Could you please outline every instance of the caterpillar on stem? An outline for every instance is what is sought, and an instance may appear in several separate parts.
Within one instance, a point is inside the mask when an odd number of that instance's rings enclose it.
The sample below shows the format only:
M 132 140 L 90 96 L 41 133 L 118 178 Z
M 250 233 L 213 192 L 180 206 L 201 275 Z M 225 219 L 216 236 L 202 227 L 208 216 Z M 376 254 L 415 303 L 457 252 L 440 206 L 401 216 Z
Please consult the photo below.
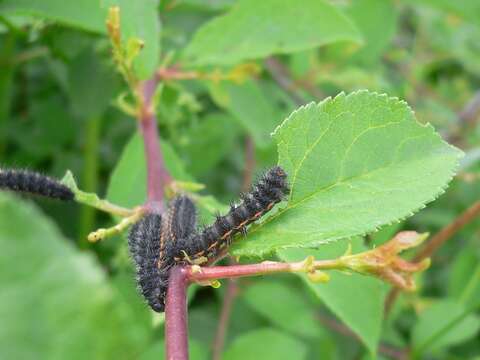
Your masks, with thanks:
M 166 293 L 168 286 L 168 277 L 171 267 L 177 264 L 205 264 L 213 261 L 227 250 L 232 241 L 234 235 L 240 232 L 245 234 L 247 226 L 259 219 L 285 198 L 289 192 L 286 172 L 282 168 L 277 166 L 267 171 L 253 187 L 251 191 L 241 196 L 241 201 L 237 204 L 232 204 L 229 212 L 223 216 L 219 215 L 215 221 L 201 230 L 196 230 L 196 209 L 191 199 L 183 195 L 175 197 L 170 203 L 166 212 L 163 216 L 156 214 L 149 214 L 132 227 L 129 236 L 129 247 L 137 272 L 137 280 L 140 291 L 154 311 L 163 312 Z

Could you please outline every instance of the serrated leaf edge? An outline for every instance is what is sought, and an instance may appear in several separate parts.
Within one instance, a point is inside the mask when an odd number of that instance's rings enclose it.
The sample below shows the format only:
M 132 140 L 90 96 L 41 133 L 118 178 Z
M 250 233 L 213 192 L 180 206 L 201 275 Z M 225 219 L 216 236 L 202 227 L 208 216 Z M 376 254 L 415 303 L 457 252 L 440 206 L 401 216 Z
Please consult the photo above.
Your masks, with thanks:
M 385 93 L 372 92 L 366 89 L 361 89 L 347 94 L 342 91 L 333 98 L 328 97 L 317 103 L 313 102 L 303 105 L 295 110 L 279 125 L 275 129 L 271 134 L 273 138 L 278 131 L 294 117 L 298 112 L 307 110 L 313 106 L 320 107 L 325 103 L 332 101 L 334 102 L 361 94 L 367 94 L 371 97 L 375 97 L 386 98 L 388 103 L 392 102 L 403 105 L 407 108 L 418 125 L 432 130 L 432 135 L 439 139 L 441 143 L 453 150 L 457 155 L 457 161 L 450 174 L 443 186 L 436 191 L 433 196 L 412 210 L 392 221 L 366 230 L 360 233 L 345 237 L 341 236 L 319 241 L 318 243 L 312 242 L 305 244 L 280 245 L 267 250 L 263 249 L 259 249 L 254 246 L 249 251 L 243 251 L 240 247 L 236 252 L 233 248 L 232 255 L 239 256 L 256 257 L 273 255 L 279 250 L 294 248 L 301 248 L 318 249 L 320 245 L 324 245 L 341 240 L 347 240 L 359 236 L 364 236 L 368 234 L 378 232 L 382 227 L 401 222 L 423 209 L 429 204 L 445 193 L 450 183 L 460 167 L 458 160 L 464 156 L 464 152 L 445 141 L 430 123 L 420 123 L 417 119 L 413 110 L 407 102 L 397 97 L 392 97 Z M 272 215 L 267 218 L 254 229 L 260 228 L 276 215 Z

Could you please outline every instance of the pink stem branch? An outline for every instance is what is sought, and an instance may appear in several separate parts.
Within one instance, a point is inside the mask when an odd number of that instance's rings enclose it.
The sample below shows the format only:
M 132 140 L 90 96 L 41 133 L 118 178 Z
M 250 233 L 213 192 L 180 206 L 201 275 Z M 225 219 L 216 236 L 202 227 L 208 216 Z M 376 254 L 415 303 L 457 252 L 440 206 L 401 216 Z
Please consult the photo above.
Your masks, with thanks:
M 170 271 L 169 283 L 166 300 L 165 314 L 166 350 L 166 358 L 169 360 L 188 360 L 188 338 L 187 315 L 187 311 L 186 290 L 188 286 L 187 272 L 185 268 L 176 266 Z
M 171 178 L 165 166 L 161 151 L 154 106 L 152 101 L 158 82 L 158 77 L 154 76 L 152 79 L 142 82 L 140 86 L 142 102 L 139 111 L 139 123 L 144 142 L 144 148 L 147 165 L 147 195 L 148 197 L 147 204 L 153 207 L 161 208 L 163 204 L 163 197 L 164 187 L 171 182 Z
M 213 280 L 225 278 L 236 278 L 246 276 L 252 276 L 275 273 L 299 271 L 306 270 L 306 263 L 303 261 L 294 263 L 268 262 L 264 262 L 256 264 L 208 267 L 188 266 L 183 267 L 177 266 L 173 267 L 170 272 L 165 308 L 166 352 L 168 360 L 188 360 L 188 341 L 187 318 L 186 288 L 190 282 L 207 282 Z M 333 260 L 315 261 L 314 265 L 325 269 L 334 268 L 338 268 L 338 261 Z
M 241 265 L 201 267 L 190 266 L 186 267 L 187 277 L 190 282 L 205 282 L 213 280 L 229 278 L 237 278 L 241 277 L 290 272 L 308 272 L 315 269 L 321 269 L 325 270 L 334 269 L 341 269 L 342 266 L 338 260 L 320 260 L 312 262 L 311 266 L 307 266 L 305 261 L 290 263 L 266 261 L 261 263 Z

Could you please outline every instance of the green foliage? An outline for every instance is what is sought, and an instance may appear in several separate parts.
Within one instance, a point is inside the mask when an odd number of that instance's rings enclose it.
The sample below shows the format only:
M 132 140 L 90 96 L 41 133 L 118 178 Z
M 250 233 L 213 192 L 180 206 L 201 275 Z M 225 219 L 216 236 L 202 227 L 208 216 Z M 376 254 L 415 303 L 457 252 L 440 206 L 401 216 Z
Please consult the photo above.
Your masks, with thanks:
M 316 319 L 314 308 L 303 298 L 299 292 L 291 291 L 291 286 L 280 282 L 266 281 L 262 281 L 248 287 L 245 293 L 245 299 L 250 306 L 259 313 L 281 329 L 292 333 L 296 335 L 315 338 L 319 336 L 323 331 L 319 323 Z
M 267 328 L 255 330 L 239 337 L 226 351 L 224 358 L 227 360 L 237 360 L 248 358 L 276 359 L 306 359 L 306 349 L 302 343 L 277 330 Z
M 2 296 L 0 300 L 0 311 L 3 325 L 0 334 L 0 354 L 2 358 L 34 358 L 40 356 L 53 359 L 71 358 L 76 359 L 95 358 L 130 357 L 139 352 L 148 340 L 148 324 L 137 321 L 129 307 L 119 299 L 101 267 L 91 255 L 81 254 L 64 238 L 56 227 L 35 207 L 9 195 L 0 194 L 0 243 L 2 250 L 0 258 L 3 270 L 0 276 L 2 287 Z
M 347 9 L 347 13 L 351 18 L 362 34 L 364 39 L 366 39 L 366 45 L 353 54 L 353 58 L 363 63 L 370 64 L 377 62 L 391 41 L 395 33 L 397 25 L 397 13 L 392 1 L 388 0 L 358 0 L 351 3 Z
M 118 6 L 120 9 L 121 33 L 123 43 L 128 44 L 129 39 L 139 39 L 143 42 L 142 49 L 138 55 L 134 60 L 134 66 L 137 76 L 141 79 L 146 79 L 150 77 L 158 65 L 160 52 L 160 24 L 157 13 L 158 0 L 142 1 L 116 0 L 103 0 L 103 8 L 108 8 L 112 6 Z
M 136 87 L 160 68 L 164 74 L 150 110 L 156 112 L 162 153 L 176 190 L 189 192 L 199 207 L 199 224 L 209 223 L 216 212 L 224 212 L 252 178 L 277 162 L 288 171 L 292 191 L 290 197 L 250 229 L 246 238 L 239 236 L 230 250 L 243 262 L 270 260 L 299 261 L 311 256 L 318 260 L 342 256 L 350 242 L 354 253 L 376 248 L 404 229 L 436 234 L 480 197 L 480 133 L 478 113 L 468 116 L 466 104 L 478 102 L 480 67 L 480 9 L 478 0 L 434 1 L 353 0 L 349 1 L 305 0 L 179 0 L 77 0 L 4 0 L 0 2 L 0 161 L 2 166 L 26 167 L 61 178 L 76 192 L 77 201 L 121 215 L 129 209 L 145 203 L 146 195 L 145 147 L 137 133 L 135 100 L 141 100 Z M 238 279 L 223 351 L 223 359 L 388 359 L 392 351 L 420 359 L 472 359 L 479 356 L 480 220 L 474 219 L 434 252 L 430 269 L 415 278 L 419 291 L 399 297 L 388 316 L 384 316 L 384 302 L 390 287 L 379 280 L 361 275 L 331 271 L 329 283 L 313 283 L 306 274 Z M 35 198 L 36 205 L 2 192 L 0 196 L 0 284 L 0 358 L 10 359 L 133 359 L 162 359 L 165 345 L 162 315 L 153 314 L 138 295 L 124 235 L 88 245 L 84 235 L 99 228 L 109 228 L 120 220 L 79 204 L 60 204 Z M 224 301 L 229 293 L 226 284 L 219 289 L 196 286 L 189 290 L 190 359 L 209 360 Z M 120 7 L 120 40 L 134 78 L 129 89 L 118 74 L 106 28 L 106 18 L 110 5 Z M 172 74 L 186 75 L 187 81 L 176 79 Z M 462 151 L 467 154 L 457 166 Z
M 251 81 L 238 85 L 227 83 L 215 85 L 211 87 L 211 93 L 214 100 L 220 107 L 224 108 L 238 120 L 253 137 L 257 146 L 267 146 L 271 141 L 270 135 L 272 131 L 277 125 L 282 116 L 271 99 L 265 96 L 265 92 L 256 82 Z M 250 106 L 250 104 L 255 104 L 255 106 Z
M 339 41 L 361 41 L 361 37 L 354 25 L 340 12 L 333 6 L 322 0 L 304 0 L 301 7 L 295 0 L 265 0 L 260 2 L 253 0 L 240 0 L 227 14 L 213 20 L 200 28 L 186 49 L 184 55 L 186 59 L 196 65 L 231 65 L 244 60 L 260 58 L 279 53 L 289 53 L 304 50 Z M 253 10 L 255 16 L 251 16 Z
M 0 3 L 0 12 L 5 14 L 24 15 L 34 16 L 40 18 L 56 21 L 85 30 L 94 32 L 105 33 L 105 21 L 106 11 L 100 8 L 97 0 L 80 0 L 71 2 L 67 2 L 59 0 L 44 0 L 40 1 L 34 0 L 5 0 Z
M 414 351 L 419 355 L 427 352 L 435 352 L 445 347 L 458 344 L 470 339 L 477 333 L 480 328 L 480 319 L 477 315 L 469 314 L 469 311 L 460 304 L 449 299 L 445 299 L 436 303 L 421 314 L 417 323 L 413 330 L 413 335 Z
M 83 51 L 74 58 L 71 63 L 68 70 L 68 91 L 73 110 L 76 115 L 84 119 L 88 119 L 92 117 L 99 116 L 104 112 L 111 103 L 118 85 L 110 66 L 101 60 L 102 59 L 90 49 Z
M 133 207 L 144 202 L 146 197 L 146 191 L 145 187 L 146 181 L 146 170 L 142 139 L 136 134 L 129 142 L 125 148 L 115 169 L 112 174 L 107 194 L 107 198 L 114 203 L 129 207 Z M 161 145 L 164 159 L 167 168 L 170 173 L 175 179 L 187 181 L 192 179 L 185 173 L 185 171 L 181 165 L 181 162 L 170 147 L 165 143 Z

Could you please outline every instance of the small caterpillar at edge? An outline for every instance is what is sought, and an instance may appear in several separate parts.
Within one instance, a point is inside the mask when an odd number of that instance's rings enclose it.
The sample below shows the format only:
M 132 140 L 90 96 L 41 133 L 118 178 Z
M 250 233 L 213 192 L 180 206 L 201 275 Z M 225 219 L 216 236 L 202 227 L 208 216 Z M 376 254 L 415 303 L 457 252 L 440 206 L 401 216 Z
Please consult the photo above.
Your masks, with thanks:
M 69 201 L 74 199 L 74 194 L 72 190 L 56 179 L 29 170 L 17 169 L 0 169 L 0 189 L 8 190 L 16 192 L 21 192 L 28 193 L 58 200 Z

